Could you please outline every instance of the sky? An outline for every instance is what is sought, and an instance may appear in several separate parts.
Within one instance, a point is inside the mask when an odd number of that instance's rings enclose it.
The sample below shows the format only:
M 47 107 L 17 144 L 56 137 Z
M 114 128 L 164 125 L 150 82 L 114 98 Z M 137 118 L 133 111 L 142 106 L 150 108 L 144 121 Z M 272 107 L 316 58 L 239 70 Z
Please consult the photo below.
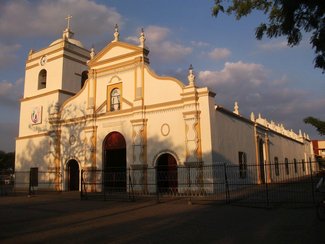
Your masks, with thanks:
M 94 47 L 97 53 L 113 40 L 114 25 L 118 23 L 121 41 L 135 44 L 143 27 L 146 38 L 146 44 L 150 51 L 149 56 L 151 68 L 159 75 L 176 77 L 186 84 L 189 65 L 193 64 L 197 87 L 208 87 L 216 93 L 216 104 L 232 111 L 237 100 L 240 114 L 248 119 L 251 112 L 264 118 L 283 124 L 288 130 L 293 129 L 297 134 L 300 129 L 309 135 L 311 139 L 323 139 L 312 126 L 304 124 L 303 117 L 312 116 L 325 120 L 325 75 L 313 66 L 314 51 L 309 43 L 308 33 L 304 35 L 300 45 L 292 48 L 287 46 L 285 38 L 255 40 L 255 28 L 267 18 L 261 13 L 255 12 L 237 22 L 233 16 L 221 15 L 216 18 L 211 15 L 214 0 L 106 0 L 1 0 L 0 11 L 0 150 L 10 152 L 15 150 L 15 139 L 18 135 L 20 100 L 23 96 L 25 69 L 25 64 L 29 50 L 38 50 L 48 46 L 53 41 L 59 39 L 67 25 L 66 16 L 71 15 L 70 27 L 75 34 L 74 38 L 80 40 L 87 49 Z

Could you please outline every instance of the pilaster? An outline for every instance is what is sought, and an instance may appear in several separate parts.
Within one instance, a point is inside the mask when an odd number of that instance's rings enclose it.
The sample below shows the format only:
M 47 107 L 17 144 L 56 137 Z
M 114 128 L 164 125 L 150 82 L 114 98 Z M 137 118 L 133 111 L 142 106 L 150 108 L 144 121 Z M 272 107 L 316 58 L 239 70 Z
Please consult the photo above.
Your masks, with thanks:
M 132 134 L 133 161 L 131 165 L 132 171 L 132 178 L 135 192 L 136 191 L 142 191 L 147 192 L 147 166 L 148 168 L 147 161 L 147 119 L 134 119 L 136 120 L 131 120 L 133 133 Z

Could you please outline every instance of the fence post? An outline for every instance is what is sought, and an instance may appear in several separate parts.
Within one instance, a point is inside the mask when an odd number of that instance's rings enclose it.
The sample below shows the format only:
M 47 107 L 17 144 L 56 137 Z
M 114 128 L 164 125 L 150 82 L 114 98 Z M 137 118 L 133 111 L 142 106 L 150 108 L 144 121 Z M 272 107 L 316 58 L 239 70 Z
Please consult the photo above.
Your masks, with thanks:
M 227 172 L 227 166 L 225 162 L 224 164 L 224 169 L 225 185 L 225 189 L 226 199 L 226 203 L 230 203 L 230 195 L 229 186 Z
M 191 196 L 192 196 L 191 183 L 191 165 L 186 166 L 188 167 L 188 184 L 189 190 L 188 188 L 189 193 L 189 197 L 188 202 L 189 205 L 192 205 L 192 201 Z
M 315 193 L 313 179 L 312 163 L 311 159 L 309 159 L 310 170 L 311 184 L 312 194 L 313 204 L 314 204 L 316 203 L 315 198 Z
M 155 176 L 156 180 L 156 202 L 159 203 L 160 202 L 159 198 L 159 194 L 158 179 L 158 168 L 157 164 L 154 168 L 155 170 L 155 174 L 156 178 Z
M 80 196 L 80 200 L 83 200 L 83 192 L 84 182 L 83 177 L 84 169 L 81 169 L 81 187 Z
M 29 191 L 28 196 L 31 196 L 32 194 L 32 189 L 31 178 L 32 178 L 31 174 L 32 174 L 30 170 L 29 175 L 29 189 L 28 193 Z
M 134 201 L 135 201 L 134 189 L 131 176 L 131 169 L 129 166 L 128 170 L 129 186 L 129 192 L 128 190 L 129 194 L 128 192 L 129 198 L 129 200 Z
M 36 188 L 33 188 L 38 186 L 38 168 L 36 167 L 32 167 L 34 168 L 30 168 L 29 181 L 29 195 L 35 194 L 35 189 Z
M 268 176 L 267 178 L 268 173 L 267 168 L 268 168 L 265 160 L 264 162 L 264 167 L 265 171 L 264 178 L 265 184 L 266 198 L 267 204 L 267 208 L 269 208 L 269 193 L 268 189 L 269 191 L 268 186 Z

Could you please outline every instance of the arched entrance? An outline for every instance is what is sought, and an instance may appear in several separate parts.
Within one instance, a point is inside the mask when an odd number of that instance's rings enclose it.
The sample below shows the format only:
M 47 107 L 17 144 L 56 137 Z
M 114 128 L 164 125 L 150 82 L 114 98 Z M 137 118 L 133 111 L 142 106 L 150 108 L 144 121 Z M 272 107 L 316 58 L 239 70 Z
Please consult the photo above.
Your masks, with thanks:
M 265 176 L 264 159 L 264 144 L 263 140 L 260 140 L 259 143 L 259 163 L 260 181 L 263 185 L 265 182 Z
M 158 192 L 164 193 L 169 192 L 177 192 L 178 183 L 177 164 L 176 160 L 172 155 L 168 153 L 164 153 L 158 157 L 156 165 L 157 165 L 157 182 Z
M 118 132 L 110 132 L 105 138 L 103 142 L 103 154 L 104 182 L 104 186 L 106 191 L 122 192 L 126 192 L 126 164 L 126 142 L 122 134 Z
M 79 165 L 77 161 L 73 159 L 67 162 L 67 167 L 66 165 L 67 171 L 67 181 L 68 191 L 79 191 Z

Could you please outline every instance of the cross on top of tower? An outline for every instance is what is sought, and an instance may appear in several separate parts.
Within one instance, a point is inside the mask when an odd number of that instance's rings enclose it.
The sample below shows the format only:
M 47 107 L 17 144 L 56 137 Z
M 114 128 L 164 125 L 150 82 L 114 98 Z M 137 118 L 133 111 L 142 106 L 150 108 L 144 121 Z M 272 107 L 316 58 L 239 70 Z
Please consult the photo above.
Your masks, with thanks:
M 63 39 L 67 39 L 72 38 L 74 34 L 70 29 L 70 20 L 72 17 L 73 16 L 69 15 L 65 18 L 67 21 L 67 27 L 63 32 Z
M 69 15 L 65 18 L 67 21 L 67 29 L 70 29 L 70 20 L 72 17 L 73 16 Z

